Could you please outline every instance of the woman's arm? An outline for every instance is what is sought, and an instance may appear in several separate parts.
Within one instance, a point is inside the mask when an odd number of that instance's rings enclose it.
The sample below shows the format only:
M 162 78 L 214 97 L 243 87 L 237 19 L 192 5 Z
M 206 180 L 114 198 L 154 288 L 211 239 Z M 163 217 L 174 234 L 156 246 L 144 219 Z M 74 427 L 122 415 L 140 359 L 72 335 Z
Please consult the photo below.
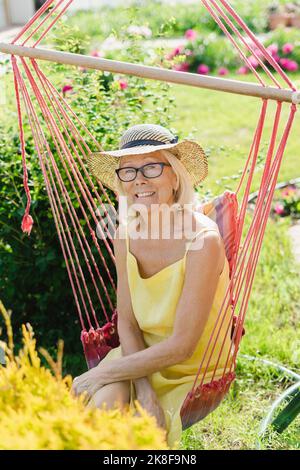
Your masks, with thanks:
M 117 291 L 118 333 L 122 350 L 122 355 L 127 356 L 139 351 L 146 349 L 146 345 L 141 331 L 135 318 L 132 306 L 128 280 L 128 278 L 125 273 L 127 272 L 126 261 L 126 241 L 119 238 L 120 234 L 119 227 L 116 231 L 114 241 L 114 250 L 118 282 L 117 283 Z M 134 382 L 137 395 L 142 394 L 152 389 L 151 385 L 147 377 L 141 377 L 134 380 Z
M 77 384 L 79 390 L 90 389 L 95 383 L 103 385 L 114 382 L 126 380 L 133 380 L 147 376 L 170 366 L 175 365 L 191 357 L 201 336 L 211 310 L 220 274 L 223 267 L 225 258 L 224 247 L 221 237 L 215 232 L 206 232 L 200 236 L 199 249 L 194 249 L 187 254 L 186 273 L 183 289 L 177 306 L 173 332 L 171 336 L 155 345 L 143 350 L 118 359 L 114 359 L 108 363 L 102 363 L 81 376 Z
M 186 275 L 182 293 L 177 308 L 173 332 L 170 337 L 148 348 L 121 358 L 113 360 L 109 363 L 97 366 L 101 375 L 101 381 L 108 382 L 131 379 L 136 379 L 143 376 L 151 374 L 162 369 L 179 363 L 189 358 L 193 353 L 204 329 L 212 306 L 220 274 L 223 268 L 225 259 L 224 247 L 221 237 L 215 232 L 204 232 L 196 242 L 199 248 L 195 244 L 193 250 L 188 253 L 186 265 Z

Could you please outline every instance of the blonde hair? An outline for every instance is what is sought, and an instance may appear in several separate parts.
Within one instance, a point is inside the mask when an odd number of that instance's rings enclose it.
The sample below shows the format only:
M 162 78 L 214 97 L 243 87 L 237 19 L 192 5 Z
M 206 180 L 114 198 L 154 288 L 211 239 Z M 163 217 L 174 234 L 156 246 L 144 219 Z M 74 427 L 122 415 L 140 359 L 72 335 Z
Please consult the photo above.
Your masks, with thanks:
M 184 166 L 180 161 L 170 150 L 165 150 L 163 149 L 159 151 L 167 160 L 171 165 L 174 172 L 177 178 L 176 185 L 176 189 L 174 197 L 174 203 L 178 208 L 178 210 L 183 210 L 186 206 L 192 210 L 194 210 L 200 203 L 200 198 L 198 192 L 194 190 L 193 184 L 190 176 L 188 172 Z M 122 196 L 127 196 L 117 175 L 115 175 L 115 185 L 117 193 Z M 131 215 L 128 213 L 127 215 L 128 219 L 134 218 L 139 214 L 135 211 L 131 211 Z

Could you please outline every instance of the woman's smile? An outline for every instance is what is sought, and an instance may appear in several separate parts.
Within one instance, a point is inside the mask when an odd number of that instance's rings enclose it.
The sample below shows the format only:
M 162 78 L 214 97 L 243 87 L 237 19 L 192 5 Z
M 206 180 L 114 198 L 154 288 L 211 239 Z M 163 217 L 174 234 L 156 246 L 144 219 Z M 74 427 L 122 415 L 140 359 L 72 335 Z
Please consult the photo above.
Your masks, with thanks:
M 155 195 L 155 191 L 149 192 L 149 191 L 147 192 L 143 192 L 137 193 L 135 194 L 135 198 L 140 199 L 145 199 L 151 197 Z

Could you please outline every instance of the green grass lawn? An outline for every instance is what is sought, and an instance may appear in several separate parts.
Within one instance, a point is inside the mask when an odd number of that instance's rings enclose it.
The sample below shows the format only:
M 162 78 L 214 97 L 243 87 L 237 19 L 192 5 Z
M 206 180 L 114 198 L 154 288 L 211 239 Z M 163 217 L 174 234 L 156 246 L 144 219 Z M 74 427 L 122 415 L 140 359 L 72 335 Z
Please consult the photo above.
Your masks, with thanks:
M 255 449 L 257 444 L 259 428 L 273 401 L 293 382 L 284 374 L 273 367 L 266 366 L 258 361 L 252 362 L 241 356 L 245 354 L 271 360 L 276 363 L 280 363 L 299 373 L 300 346 L 299 335 L 300 307 L 299 266 L 295 265 L 287 235 L 287 229 L 290 223 L 288 219 L 282 219 L 278 222 L 269 221 L 258 265 L 245 323 L 246 333 L 242 340 L 238 360 L 237 377 L 227 396 L 216 410 L 202 421 L 183 432 L 181 443 L 182 449 Z M 280 435 L 269 432 L 261 443 L 261 449 L 300 449 L 300 416 Z
M 237 185 L 236 180 L 220 180 L 220 178 L 237 174 L 243 167 L 248 155 L 258 121 L 262 103 L 262 99 L 185 86 L 171 84 L 172 94 L 176 97 L 177 107 L 173 123 L 175 129 L 183 136 L 188 136 L 194 138 L 208 151 L 209 161 L 209 173 L 203 187 L 208 187 L 213 191 L 219 192 L 220 184 L 234 190 Z M 284 181 L 300 175 L 299 113 L 297 111 L 295 121 L 284 156 L 278 180 Z M 265 156 L 273 125 L 276 108 L 276 103 L 269 101 L 267 111 L 264 131 L 261 145 L 262 155 Z M 290 104 L 283 102 L 281 123 L 278 136 L 281 136 L 290 110 Z M 230 75 L 225 78 L 251 82 L 255 80 L 249 76 L 242 76 Z M 253 184 L 253 192 L 256 188 L 261 174 L 261 168 L 254 177 Z M 298 88 L 300 84 L 300 74 L 290 76 Z
M 241 343 L 240 353 L 273 360 L 299 372 L 300 347 L 299 334 L 300 306 L 299 266 L 295 265 L 287 230 L 290 223 L 289 219 L 277 221 L 269 220 L 254 282 L 246 319 L 246 334 Z M 258 120 L 262 102 L 261 99 L 172 84 L 172 91 L 178 105 L 173 123 L 174 129 L 182 135 L 194 138 L 208 151 L 209 167 L 209 175 L 202 185 L 203 192 L 208 188 L 217 195 L 227 188 L 232 190 L 236 188 L 237 180 L 225 178 L 237 174 L 242 168 L 248 154 Z M 279 371 L 257 362 L 251 362 L 240 356 L 238 362 L 237 379 L 228 396 L 217 410 L 205 419 L 183 433 L 181 447 L 187 449 L 254 449 L 257 444 L 259 427 L 271 404 L 291 382 Z M 296 112 L 294 125 L 285 153 L 278 180 L 283 181 L 300 176 L 299 116 Z M 300 449 L 300 416 L 292 425 L 281 435 L 269 433 L 262 443 L 262 448 L 283 449 Z M 276 102 L 269 102 L 260 154 L 265 157 L 276 108 Z M 279 128 L 282 133 L 291 107 L 288 103 L 284 103 L 282 109 L 282 122 Z M 262 169 L 256 171 L 251 190 L 255 191 L 258 187 Z M 227 78 L 250 81 L 251 77 L 232 76 Z M 299 88 L 300 74 L 291 76 Z

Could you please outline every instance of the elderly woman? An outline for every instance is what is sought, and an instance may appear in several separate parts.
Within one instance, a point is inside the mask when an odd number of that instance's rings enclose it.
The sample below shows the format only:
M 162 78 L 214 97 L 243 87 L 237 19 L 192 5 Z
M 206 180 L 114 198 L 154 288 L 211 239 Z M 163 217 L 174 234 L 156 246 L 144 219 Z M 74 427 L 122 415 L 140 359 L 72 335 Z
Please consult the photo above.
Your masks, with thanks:
M 91 154 L 89 161 L 90 169 L 104 184 L 117 192 L 120 200 L 125 197 L 128 204 L 127 217 L 124 223 L 120 223 L 114 238 L 114 248 L 118 281 L 117 288 L 118 331 L 121 346 L 111 350 L 98 366 L 74 379 L 73 389 L 76 394 L 86 391 L 90 398 L 88 406 L 101 408 L 105 403 L 107 408 L 133 406 L 135 399 L 151 414 L 155 417 L 159 426 L 166 430 L 167 443 L 172 446 L 179 442 L 182 429 L 180 415 L 180 408 L 187 394 L 191 389 L 214 325 L 229 282 L 229 267 L 222 239 L 217 226 L 212 220 L 195 210 L 196 196 L 194 189 L 207 175 L 207 159 L 201 145 L 187 139 L 181 142 L 167 129 L 158 125 L 144 124 L 131 127 L 122 136 L 119 150 Z M 217 362 L 216 379 L 222 375 L 230 345 L 230 338 L 223 330 L 219 338 L 226 339 L 224 348 L 214 351 L 205 380 L 210 380 Z

